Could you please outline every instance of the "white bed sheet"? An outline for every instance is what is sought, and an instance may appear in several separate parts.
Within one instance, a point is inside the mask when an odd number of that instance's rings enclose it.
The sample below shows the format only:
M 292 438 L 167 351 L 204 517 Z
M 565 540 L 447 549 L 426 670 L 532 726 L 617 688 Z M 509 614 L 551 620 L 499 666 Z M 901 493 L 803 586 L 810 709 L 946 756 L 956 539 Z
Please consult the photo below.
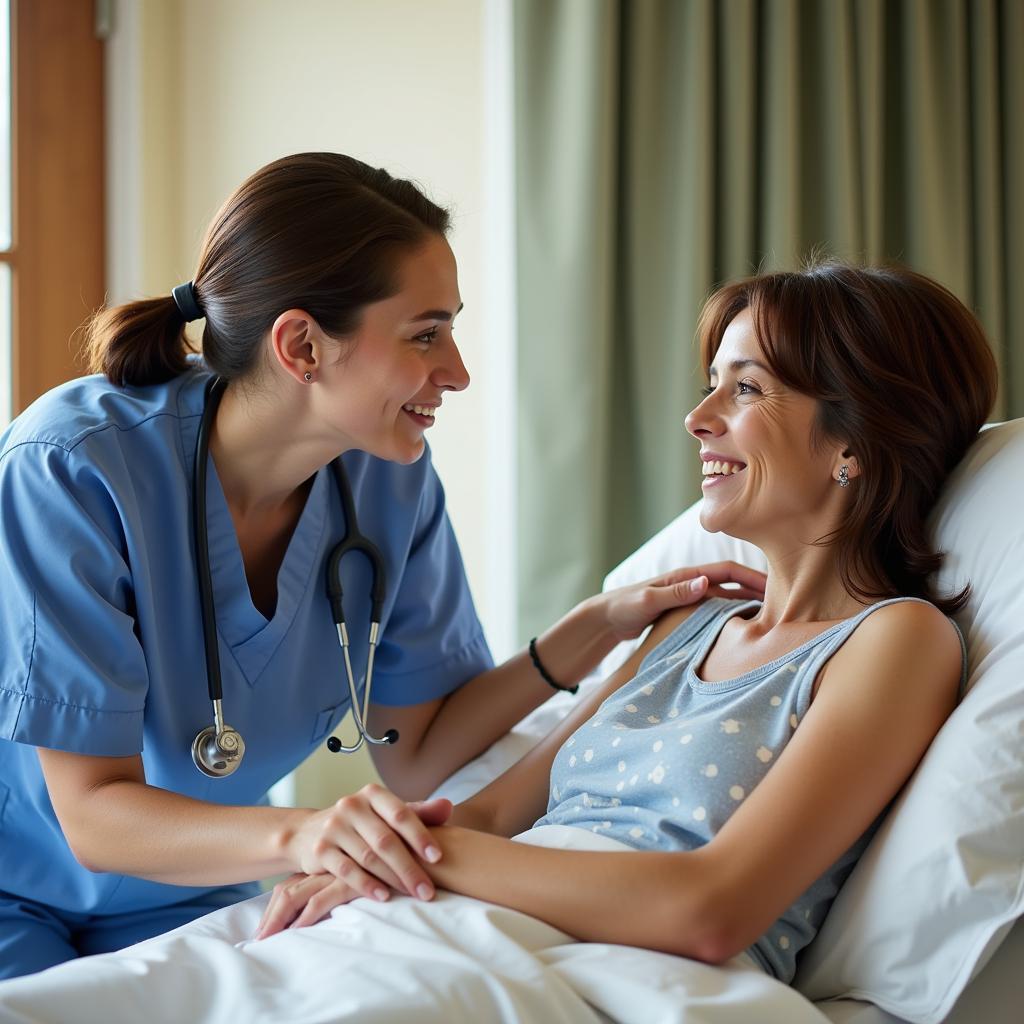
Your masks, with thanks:
M 225 1019 L 300 1022 L 349 1020 L 390 1022 L 410 1016 L 420 1022 L 582 1022 L 746 1024 L 904 1024 L 869 1003 L 848 999 L 815 1004 L 758 971 L 738 965 L 720 968 L 629 947 L 578 943 L 542 922 L 481 901 L 443 893 L 430 905 L 398 897 L 384 906 L 360 899 L 311 929 L 287 932 L 259 944 L 249 941 L 268 896 L 247 901 L 120 952 L 74 962 L 34 976 L 0 984 L 0 1023 L 165 1021 L 218 1024 Z M 945 1024 L 1018 1024 L 1024 999 L 1024 924 L 1019 923 L 980 975 L 969 986 Z M 539 735 L 563 713 L 555 701 L 441 787 L 446 796 L 463 799 L 528 750 Z M 580 847 L 615 841 L 566 828 L 559 844 Z
M 580 943 L 534 918 L 469 898 L 443 893 L 430 905 L 398 897 L 385 906 L 359 899 L 314 928 L 287 932 L 259 944 L 249 941 L 268 896 L 247 901 L 125 950 L 67 964 L 27 978 L 0 983 L 0 1023 L 21 1024 L 162 1021 L 219 1024 L 227 1018 L 258 1022 L 392 1021 L 410 1018 L 423 1023 L 501 1022 L 675 1024 L 905 1024 L 865 1001 L 845 1000 L 814 1003 L 757 970 L 735 965 L 719 968 L 630 947 Z M 1024 922 L 1019 922 L 988 965 L 968 987 L 945 1024 L 1019 1024 L 1024 997 Z M 455 800 L 465 799 L 528 751 L 573 704 L 572 698 L 556 697 L 475 761 L 450 778 L 438 792 Z M 561 845 L 615 842 L 579 829 L 565 829 Z
M 357 899 L 314 927 L 284 932 L 258 943 L 250 940 L 268 896 L 262 896 L 214 913 L 174 931 L 118 952 L 76 961 L 0 985 L 0 1021 L 11 1024 L 188 1021 L 192 1024 L 222 1024 L 223 1020 L 309 1022 L 358 1020 L 362 1024 L 412 1019 L 421 1024 L 522 1024 L 594 1024 L 611 1020 L 627 1024 L 826 1024 L 829 1020 L 799 993 L 769 977 L 744 957 L 720 967 L 631 947 L 579 942 L 533 917 L 467 897 L 441 892 L 431 904 L 397 896 L 386 904 Z M 607 848 L 615 842 L 577 829 L 542 829 L 547 844 Z

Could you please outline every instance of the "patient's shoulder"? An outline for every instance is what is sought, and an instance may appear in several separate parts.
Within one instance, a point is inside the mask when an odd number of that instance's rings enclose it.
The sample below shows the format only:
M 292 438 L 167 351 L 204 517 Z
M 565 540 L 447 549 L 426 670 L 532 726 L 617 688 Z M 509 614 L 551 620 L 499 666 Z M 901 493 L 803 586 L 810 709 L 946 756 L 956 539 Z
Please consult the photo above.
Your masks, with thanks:
M 957 629 L 951 620 L 933 604 L 916 598 L 883 603 L 869 609 L 852 633 L 850 638 L 856 646 L 881 645 L 895 652 L 906 649 L 912 651 L 919 649 L 922 644 L 935 643 L 948 654 L 959 660 L 961 652 Z
M 882 604 L 869 610 L 830 659 L 829 675 L 843 674 L 858 675 L 863 681 L 865 666 L 872 666 L 871 675 L 882 683 L 921 687 L 930 690 L 958 689 L 963 667 L 963 651 L 957 626 L 933 604 L 918 600 L 904 600 Z

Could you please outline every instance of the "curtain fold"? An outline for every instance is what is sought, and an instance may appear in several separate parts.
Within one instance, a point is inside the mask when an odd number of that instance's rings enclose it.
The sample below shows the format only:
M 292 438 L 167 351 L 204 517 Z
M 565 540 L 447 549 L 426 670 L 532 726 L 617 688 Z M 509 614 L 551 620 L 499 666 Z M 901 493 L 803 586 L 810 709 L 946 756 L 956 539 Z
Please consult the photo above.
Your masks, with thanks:
M 615 277 L 618 171 L 618 5 L 610 0 L 589 3 L 516 6 L 514 11 L 516 168 L 518 199 L 517 228 L 517 302 L 526 315 L 519 323 L 518 370 L 520 400 L 518 451 L 520 488 L 533 497 L 519 507 L 520 536 L 546 539 L 540 545 L 530 544 L 526 564 L 543 558 L 545 571 L 529 573 L 528 606 L 518 621 L 534 621 L 534 611 L 561 605 L 566 596 L 592 588 L 593 564 L 603 556 L 607 509 L 594 499 L 610 490 L 608 452 L 613 425 L 607 400 L 611 378 L 614 314 L 618 303 Z M 555 559 L 549 541 L 560 551 Z
M 681 425 L 700 387 L 693 339 L 699 307 L 718 283 L 762 269 L 793 268 L 814 250 L 862 262 L 900 261 L 940 280 L 980 314 L 1001 367 L 1002 383 L 994 419 L 1024 415 L 1024 52 L 1024 4 L 1010 0 L 514 0 L 519 298 L 519 632 L 531 636 L 600 584 L 603 573 L 701 493 L 696 446 Z

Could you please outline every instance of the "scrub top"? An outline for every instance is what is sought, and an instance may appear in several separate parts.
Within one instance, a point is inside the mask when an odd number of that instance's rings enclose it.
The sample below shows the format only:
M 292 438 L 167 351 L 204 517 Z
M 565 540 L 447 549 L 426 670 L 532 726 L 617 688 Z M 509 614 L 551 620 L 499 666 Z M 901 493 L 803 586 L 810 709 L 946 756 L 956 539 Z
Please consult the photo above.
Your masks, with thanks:
M 192 470 L 208 372 L 199 366 L 163 385 L 119 388 L 99 375 L 78 379 L 49 392 L 17 418 L 0 442 L 0 890 L 71 913 L 116 914 L 193 899 L 203 890 L 90 871 L 76 863 L 50 804 L 35 746 L 103 756 L 142 755 L 147 783 L 194 798 L 229 805 L 265 804 L 268 788 L 299 764 L 333 729 L 350 705 L 342 656 L 326 595 L 325 568 L 328 553 L 346 532 L 340 500 L 328 468 L 318 471 L 280 569 L 276 610 L 269 622 L 252 604 L 233 524 L 212 460 L 208 468 L 208 535 L 219 640 L 225 718 L 246 740 L 245 760 L 233 776 L 209 780 L 191 763 L 191 745 L 196 732 L 211 724 L 192 529 Z M 351 451 L 344 456 L 362 532 L 381 548 L 387 571 L 387 590 L 371 695 L 375 704 L 410 705 L 441 697 L 492 665 L 429 452 L 407 467 Z M 356 683 L 363 683 L 367 649 L 370 573 L 361 554 L 341 561 L 346 611 Z

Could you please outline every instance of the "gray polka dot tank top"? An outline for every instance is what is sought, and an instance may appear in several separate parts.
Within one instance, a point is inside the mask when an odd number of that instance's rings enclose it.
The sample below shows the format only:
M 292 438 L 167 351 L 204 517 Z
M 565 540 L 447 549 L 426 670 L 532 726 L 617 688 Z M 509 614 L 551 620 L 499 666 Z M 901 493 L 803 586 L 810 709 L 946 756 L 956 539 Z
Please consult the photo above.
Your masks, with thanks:
M 813 683 L 823 665 L 867 615 L 881 606 L 914 597 L 879 602 L 816 636 L 788 654 L 732 680 L 703 683 L 695 673 L 729 617 L 755 611 L 761 602 L 710 598 L 644 658 L 636 676 L 602 704 L 597 713 L 565 742 L 553 761 L 548 810 L 536 824 L 570 825 L 602 833 L 641 850 L 690 851 L 708 842 L 770 769 L 809 709 Z M 788 983 L 793 978 L 797 953 L 814 938 L 836 894 L 880 822 L 881 818 L 793 904 L 748 951 L 767 972 Z

